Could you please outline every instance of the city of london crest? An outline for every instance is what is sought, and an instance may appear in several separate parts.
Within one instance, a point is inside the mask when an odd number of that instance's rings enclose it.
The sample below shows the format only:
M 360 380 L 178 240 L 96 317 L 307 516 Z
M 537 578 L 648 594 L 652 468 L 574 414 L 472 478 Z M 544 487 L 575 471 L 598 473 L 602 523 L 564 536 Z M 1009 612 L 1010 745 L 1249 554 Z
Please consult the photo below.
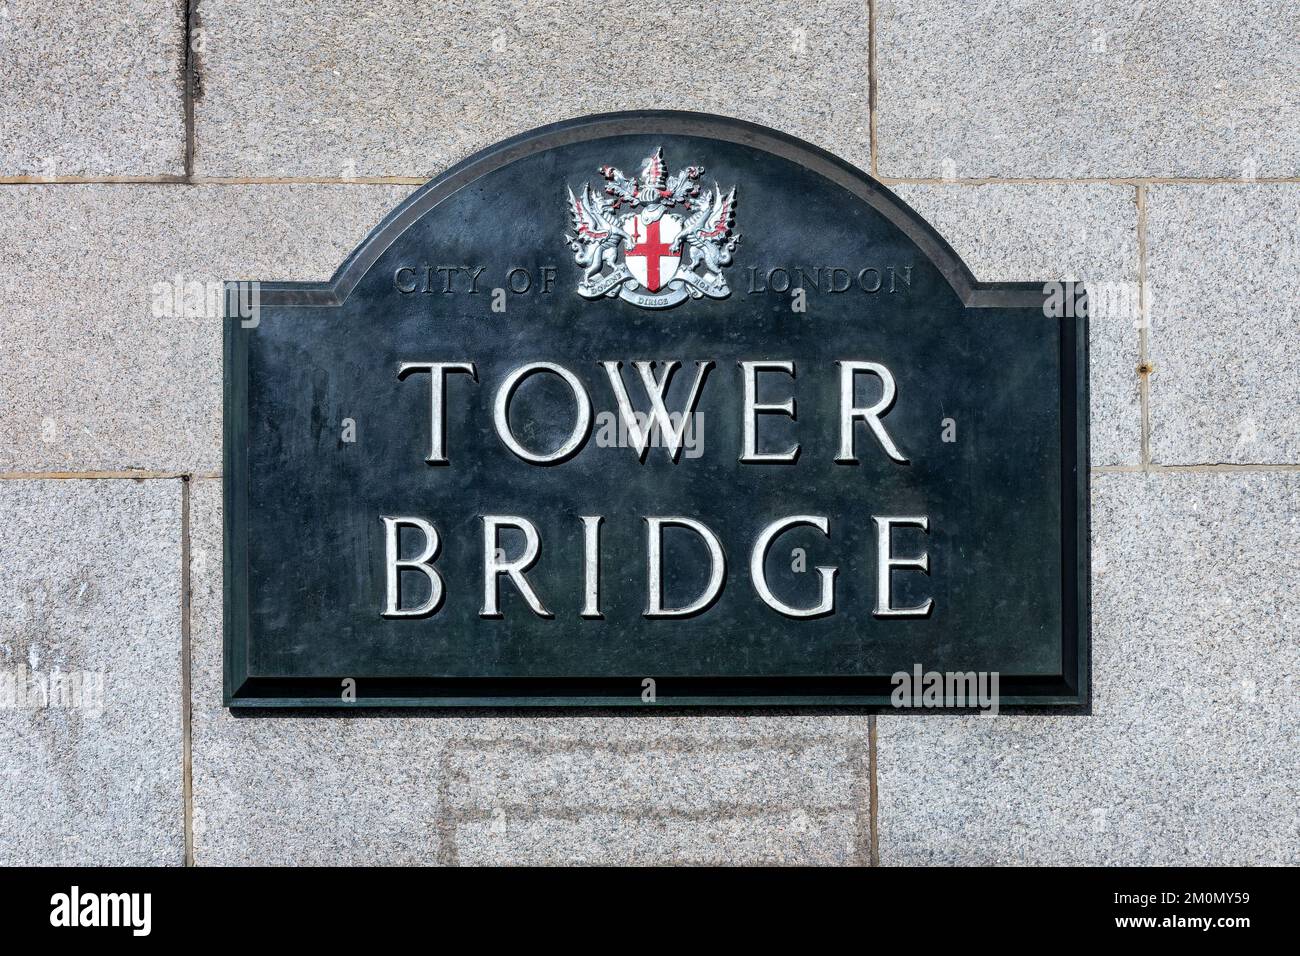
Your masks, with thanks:
M 599 169 L 606 183 L 599 193 L 585 183 L 578 196 L 568 187 L 568 202 L 573 231 L 564 236 L 583 272 L 576 291 L 585 298 L 618 297 L 644 308 L 668 308 L 688 298 L 724 298 L 731 292 L 721 270 L 730 264 L 740 235 L 732 235 L 736 199 L 734 186 L 725 194 L 716 182 L 712 189 L 699 185 L 705 168 L 691 165 L 669 176 L 660 147 L 643 161 L 638 177 L 629 179 L 618 169 L 607 165 Z

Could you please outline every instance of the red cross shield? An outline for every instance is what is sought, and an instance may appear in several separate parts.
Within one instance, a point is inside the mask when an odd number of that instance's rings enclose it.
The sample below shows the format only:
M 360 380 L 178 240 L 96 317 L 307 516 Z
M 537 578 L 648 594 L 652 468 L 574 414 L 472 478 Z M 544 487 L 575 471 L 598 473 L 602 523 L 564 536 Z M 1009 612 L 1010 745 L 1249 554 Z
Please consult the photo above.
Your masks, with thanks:
M 625 251 L 625 259 L 628 269 L 640 284 L 651 293 L 657 292 L 671 281 L 677 272 L 681 257 L 679 252 L 671 252 L 671 244 L 682 231 L 682 220 L 677 216 L 663 215 L 651 222 L 647 222 L 645 211 L 624 217 L 620 225 L 634 243 Z

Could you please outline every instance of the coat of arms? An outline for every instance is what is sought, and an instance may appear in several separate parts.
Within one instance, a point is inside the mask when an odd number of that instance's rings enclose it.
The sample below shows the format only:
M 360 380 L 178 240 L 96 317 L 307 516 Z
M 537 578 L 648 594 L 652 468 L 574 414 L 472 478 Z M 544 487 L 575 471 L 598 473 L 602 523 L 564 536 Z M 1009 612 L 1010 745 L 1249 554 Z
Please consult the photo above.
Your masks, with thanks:
M 740 236 L 734 234 L 735 187 L 724 193 L 716 182 L 711 190 L 700 186 L 703 166 L 688 166 L 670 177 L 660 147 L 642 163 L 639 176 L 629 179 L 618 169 L 607 165 L 599 169 L 606 183 L 599 193 L 585 183 L 578 196 L 568 187 L 568 197 L 573 233 L 564 235 L 584 273 L 577 290 L 584 298 L 618 297 L 644 308 L 668 308 L 690 297 L 724 298 L 731 292 L 721 270 L 730 263 Z

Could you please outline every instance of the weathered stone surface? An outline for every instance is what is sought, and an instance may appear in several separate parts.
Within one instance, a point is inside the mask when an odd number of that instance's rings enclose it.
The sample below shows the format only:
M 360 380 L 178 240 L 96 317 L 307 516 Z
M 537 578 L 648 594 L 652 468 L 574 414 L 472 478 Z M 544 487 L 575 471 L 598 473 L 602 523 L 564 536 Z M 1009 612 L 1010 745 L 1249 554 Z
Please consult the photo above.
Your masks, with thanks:
M 0 189 L 0 221 L 6 224 L 6 241 L 0 248 L 0 274 L 5 301 L 4 349 L 0 350 L 0 471 L 220 470 L 221 329 L 218 317 L 175 315 L 175 286 L 186 287 L 181 306 L 200 310 L 206 298 L 186 285 L 232 279 L 327 279 L 350 251 L 408 191 L 409 187 L 311 186 L 10 186 Z
M 0 865 L 179 865 L 184 858 L 181 719 L 181 494 L 179 481 L 34 481 L 0 480 L 0 594 L 4 605 L 0 628 Z
M 1300 463 L 1300 352 L 1295 345 L 1300 316 L 1296 279 L 1300 274 L 1300 183 L 1264 185 L 1154 186 L 1147 196 L 1147 254 L 1152 303 L 1150 353 L 1155 369 L 1151 381 L 1152 458 L 1158 463 Z
M 965 4 L 942 0 L 879 0 L 876 6 L 877 48 L 877 161 L 881 175 L 904 177 L 1022 177 L 1295 176 L 1300 143 L 1300 10 L 1291 0 L 1186 4 L 1175 0 L 1150 0 L 1139 5 L 1117 0 L 1081 4 L 1074 0 L 984 0 Z
M 1093 479 L 1093 713 L 1089 716 L 972 718 L 884 716 L 879 719 L 879 831 L 882 863 L 1276 864 L 1300 862 L 1300 760 L 1295 747 L 1300 717 L 1295 684 L 1300 654 L 1295 638 L 1300 604 L 1300 475 L 1271 473 L 1108 474 Z
M 387 863 L 740 862 L 865 863 L 869 856 L 868 720 L 865 716 L 486 714 L 232 716 L 222 705 L 220 482 L 195 481 L 193 504 L 193 750 L 195 849 L 197 863 Z
M 795 810 L 781 813 L 727 813 L 715 818 L 625 816 L 606 813 L 589 813 L 575 819 L 562 817 L 514 820 L 503 814 L 461 826 L 456 836 L 460 862 L 475 865 L 739 865 L 862 864 L 866 862 L 858 830 L 863 821 L 851 812 L 816 814 Z
M 522 720 L 500 719 L 482 725 L 463 723 L 464 738 L 449 748 L 448 810 L 450 850 L 461 863 L 808 863 L 841 864 L 866 862 L 870 850 L 867 717 L 725 717 L 661 718 L 629 716 L 553 720 L 533 731 Z
M 192 590 L 192 737 L 194 848 L 196 864 L 408 864 L 437 862 L 440 849 L 440 768 L 443 732 L 436 717 L 267 717 L 232 716 L 222 705 L 222 572 L 221 481 L 199 479 L 193 484 L 191 556 Z
M 183 175 L 185 146 L 183 83 L 185 36 L 185 4 L 179 0 L 105 0 L 96 4 L 52 0 L 4 4 L 0 13 L 0 177 L 83 177 Z
M 863 167 L 869 165 L 868 16 L 862 0 L 834 0 L 812 9 L 793 0 L 746 0 L 717 9 L 701 4 L 663 7 L 661 22 L 645 24 L 635 8 L 609 9 L 568 0 L 492 0 L 486 3 L 438 2 L 416 5 L 389 0 L 361 7 L 338 0 L 271 5 L 245 0 L 204 0 L 201 15 L 209 43 L 202 57 L 204 94 L 197 107 L 197 172 L 209 176 L 426 176 L 510 134 L 577 115 L 628 109 L 689 109 L 729 114 L 779 128 L 833 150 Z
M 1137 220 L 1134 188 L 1094 184 L 1062 185 L 997 185 L 973 186 L 895 186 L 894 191 L 923 215 L 960 255 L 978 279 L 985 281 L 1086 281 L 1093 309 L 1090 321 L 1090 452 L 1093 465 L 1136 464 L 1140 462 L 1141 416 L 1136 368 L 1139 362 Z

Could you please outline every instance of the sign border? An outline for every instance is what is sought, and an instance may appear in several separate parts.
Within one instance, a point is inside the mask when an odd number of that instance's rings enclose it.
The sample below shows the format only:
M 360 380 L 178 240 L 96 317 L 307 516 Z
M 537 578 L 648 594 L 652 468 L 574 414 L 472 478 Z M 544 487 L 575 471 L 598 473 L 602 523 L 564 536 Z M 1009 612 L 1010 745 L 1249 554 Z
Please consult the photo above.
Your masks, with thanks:
M 512 708 L 613 708 L 660 712 L 677 708 L 815 708 L 903 714 L 934 712 L 891 708 L 887 677 L 656 678 L 655 703 L 642 702 L 640 678 L 383 679 L 359 677 L 356 701 L 342 700 L 341 675 L 322 678 L 268 678 L 249 673 L 247 645 L 251 634 L 248 601 L 248 349 L 250 329 L 229 313 L 224 321 L 223 352 L 223 704 L 235 709 Z M 987 283 L 978 281 L 948 243 L 918 213 L 870 175 L 828 152 L 780 131 L 733 118 L 684 111 L 634 111 L 585 116 L 537 128 L 492 145 L 447 170 L 407 198 L 375 227 L 326 282 L 258 282 L 260 305 L 277 307 L 339 307 L 370 268 L 401 234 L 436 205 L 486 173 L 524 157 L 567 144 L 620 135 L 688 135 L 753 147 L 803 165 L 863 200 L 906 234 L 949 282 L 965 308 L 1033 309 L 1043 315 L 1047 291 L 1041 283 Z M 1085 314 L 1060 318 L 1061 331 L 1062 676 L 1056 680 L 1001 675 L 1000 709 L 1087 709 L 1090 705 L 1090 579 L 1088 411 L 1088 322 Z

